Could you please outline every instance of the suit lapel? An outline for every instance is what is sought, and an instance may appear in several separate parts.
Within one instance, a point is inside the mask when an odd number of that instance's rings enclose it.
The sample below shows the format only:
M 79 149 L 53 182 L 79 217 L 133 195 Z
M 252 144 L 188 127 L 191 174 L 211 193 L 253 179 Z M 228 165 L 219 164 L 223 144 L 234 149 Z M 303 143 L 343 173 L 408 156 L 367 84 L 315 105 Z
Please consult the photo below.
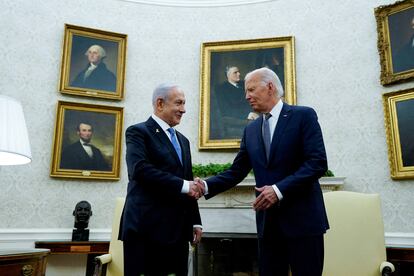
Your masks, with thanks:
M 161 144 L 168 148 L 169 152 L 173 155 L 175 159 L 178 164 L 182 165 L 174 148 L 170 140 L 167 135 L 164 131 L 152 117 L 151 117 L 147 120 L 146 124 L 151 133 L 158 139 Z M 182 145 L 181 141 L 179 145 Z
M 291 106 L 283 102 L 283 106 L 277 122 L 276 128 L 275 128 L 271 144 L 269 159 L 270 161 L 274 157 L 277 146 L 283 134 L 283 132 L 291 116 L 290 112 L 291 110 Z

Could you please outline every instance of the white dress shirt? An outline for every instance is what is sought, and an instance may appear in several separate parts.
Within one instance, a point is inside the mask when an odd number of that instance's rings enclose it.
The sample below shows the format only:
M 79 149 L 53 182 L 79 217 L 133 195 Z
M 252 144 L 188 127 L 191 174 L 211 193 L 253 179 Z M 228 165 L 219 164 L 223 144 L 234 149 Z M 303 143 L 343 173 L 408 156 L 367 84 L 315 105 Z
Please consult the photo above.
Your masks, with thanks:
M 272 116 L 268 119 L 269 125 L 270 134 L 271 142 L 272 142 L 274 132 L 283 106 L 283 104 L 282 100 L 279 100 L 277 104 L 274 106 L 270 112 L 270 113 Z M 283 196 L 282 194 L 275 184 L 273 184 L 272 187 L 274 190 L 279 200 L 282 200 Z M 265 115 L 263 113 L 263 120 Z
M 80 142 L 83 148 L 90 158 L 93 158 L 93 152 L 91 146 L 87 145 L 84 144 L 90 144 L 85 142 L 81 139 L 80 138 Z

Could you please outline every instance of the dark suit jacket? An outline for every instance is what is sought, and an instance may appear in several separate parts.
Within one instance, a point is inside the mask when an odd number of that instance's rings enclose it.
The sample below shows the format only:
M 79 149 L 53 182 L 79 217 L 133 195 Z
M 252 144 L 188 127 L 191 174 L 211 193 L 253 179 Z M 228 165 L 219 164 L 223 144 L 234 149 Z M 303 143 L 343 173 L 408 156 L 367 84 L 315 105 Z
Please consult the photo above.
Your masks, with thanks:
M 261 117 L 248 125 L 245 129 L 239 152 L 230 169 L 215 177 L 207 179 L 209 194 L 205 197 L 209 198 L 221 192 L 234 186 L 242 180 L 253 167 L 257 187 L 276 184 L 283 196 L 282 200 L 267 210 L 256 212 L 257 229 L 259 237 L 265 237 L 270 236 L 277 231 L 291 237 L 323 234 L 329 228 L 320 186 L 318 180 L 327 169 L 326 155 L 321 131 L 315 111 L 309 107 L 291 106 L 284 103 L 272 140 L 270 157 L 267 162 L 261 131 L 263 118 Z
M 197 202 L 181 192 L 183 180 L 193 180 L 190 148 L 189 141 L 180 132 L 176 132 L 178 140 L 181 146 L 183 164 L 181 164 L 172 144 L 162 128 L 150 117 L 146 122 L 130 126 L 126 131 L 126 141 L 127 149 L 126 157 L 129 181 L 125 205 L 120 228 L 120 239 L 139 238 L 156 241 L 163 244 L 169 244 L 181 241 L 191 241 L 193 237 L 193 225 L 197 224 L 202 225 Z
M 60 168 L 63 169 L 89 170 L 108 171 L 112 171 L 112 166 L 108 165 L 99 149 L 92 145 L 91 144 L 91 148 L 93 153 L 93 157 L 91 159 L 84 149 L 79 141 L 68 146 L 63 150 L 61 158 Z
M 89 65 L 77 75 L 75 79 L 71 84 L 71 86 L 101 90 L 116 92 L 116 76 L 112 72 L 108 70 L 105 64 L 102 62 L 97 65 L 97 67 L 91 73 L 88 78 L 84 79 L 85 73 L 90 65 Z
M 228 81 L 216 86 L 213 91 L 211 104 L 212 120 L 210 120 L 211 128 L 211 139 L 240 139 L 242 135 L 244 127 L 247 125 L 248 121 L 247 119 L 248 115 L 252 110 L 245 98 L 244 83 L 239 81 L 239 87 L 234 86 L 229 82 Z
M 397 73 L 409 70 L 413 70 L 414 68 L 414 48 L 412 45 L 414 39 L 414 35 L 412 35 L 409 40 L 403 47 L 399 49 L 393 57 L 392 64 L 393 62 L 393 73 Z

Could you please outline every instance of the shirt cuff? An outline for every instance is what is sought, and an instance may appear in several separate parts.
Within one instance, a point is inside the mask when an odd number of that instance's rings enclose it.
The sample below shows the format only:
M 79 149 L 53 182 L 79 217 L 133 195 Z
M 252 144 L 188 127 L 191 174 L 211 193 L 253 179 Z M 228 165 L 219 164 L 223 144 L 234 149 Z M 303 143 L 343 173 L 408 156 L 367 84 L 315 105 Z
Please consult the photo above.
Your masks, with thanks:
M 277 196 L 279 201 L 281 201 L 283 199 L 283 195 L 282 194 L 275 184 L 273 184 L 272 187 L 274 190 Z
M 203 227 L 202 225 L 201 225 L 193 225 L 193 228 L 200 228 L 202 231 Z
M 186 194 L 188 194 L 189 190 L 189 181 L 185 180 L 183 180 L 183 185 L 181 191 L 181 193 Z
M 204 196 L 208 194 L 208 186 L 206 182 L 207 181 L 202 180 L 202 181 L 204 184 L 204 189 L 205 187 L 204 192 Z

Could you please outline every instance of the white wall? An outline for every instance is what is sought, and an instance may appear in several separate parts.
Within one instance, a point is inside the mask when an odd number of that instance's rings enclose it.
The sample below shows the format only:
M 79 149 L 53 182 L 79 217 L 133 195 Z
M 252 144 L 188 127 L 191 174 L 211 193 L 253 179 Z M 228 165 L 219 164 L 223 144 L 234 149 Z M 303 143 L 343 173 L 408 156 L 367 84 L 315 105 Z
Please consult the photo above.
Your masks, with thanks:
M 236 153 L 198 152 L 198 134 L 200 47 L 202 42 L 285 36 L 296 36 L 296 71 L 298 104 L 313 106 L 318 113 L 325 140 L 330 168 L 339 176 L 346 176 L 345 189 L 368 193 L 380 193 L 382 200 L 386 232 L 413 233 L 414 209 L 414 181 L 394 181 L 390 179 L 381 96 L 383 92 L 397 90 L 414 86 L 413 82 L 384 88 L 379 83 L 380 69 L 374 8 L 393 1 L 368 0 L 364 1 L 285 0 L 273 1 L 260 4 L 207 8 L 172 7 L 147 5 L 114 0 L 28 1 L 21 0 L 11 1 L 1 0 L 0 5 L 0 93 L 14 97 L 22 102 L 26 116 L 32 148 L 33 162 L 28 166 L 0 167 L 0 229 L 19 228 L 73 228 L 72 210 L 79 199 L 91 202 L 94 213 L 89 226 L 93 229 L 110 228 L 114 198 L 125 194 L 127 182 L 123 140 L 121 180 L 114 182 L 60 180 L 49 177 L 53 133 L 58 100 L 121 106 L 125 109 L 124 127 L 146 119 L 152 111 L 150 99 L 153 88 L 162 81 L 176 82 L 184 88 L 187 98 L 187 112 L 179 128 L 190 139 L 194 163 L 230 162 Z M 95 100 L 61 95 L 58 90 L 64 23 L 128 34 L 125 98 L 122 102 Z

